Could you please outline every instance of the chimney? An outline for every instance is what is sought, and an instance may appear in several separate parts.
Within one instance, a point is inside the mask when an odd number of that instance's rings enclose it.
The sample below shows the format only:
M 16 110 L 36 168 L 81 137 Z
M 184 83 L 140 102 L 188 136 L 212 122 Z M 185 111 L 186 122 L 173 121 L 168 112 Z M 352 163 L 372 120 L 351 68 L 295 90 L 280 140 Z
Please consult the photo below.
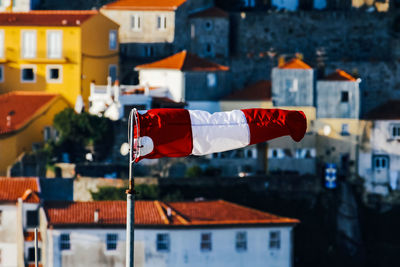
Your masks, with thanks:
M 284 56 L 280 56 L 278 60 L 278 67 L 282 67 L 285 63 L 285 57 Z
M 97 223 L 99 222 L 99 209 L 96 209 L 94 212 L 94 222 Z
M 172 211 L 170 207 L 168 207 L 167 210 L 167 217 L 170 218 L 172 217 Z

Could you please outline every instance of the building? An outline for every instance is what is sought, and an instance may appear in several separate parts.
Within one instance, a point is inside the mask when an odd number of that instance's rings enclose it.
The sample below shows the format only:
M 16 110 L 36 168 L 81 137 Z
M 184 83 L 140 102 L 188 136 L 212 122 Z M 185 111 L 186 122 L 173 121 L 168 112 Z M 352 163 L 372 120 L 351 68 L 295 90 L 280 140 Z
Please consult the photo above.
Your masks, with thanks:
M 221 61 L 227 60 L 229 57 L 229 49 L 230 45 L 229 40 L 229 31 L 230 25 L 229 18 L 229 14 L 219 8 L 211 7 L 191 14 L 189 17 L 190 23 L 190 52 L 191 52 L 203 58 L 214 58 Z
M 82 97 L 87 108 L 90 89 L 90 83 L 94 80 L 101 83 L 106 83 L 106 76 L 116 77 L 118 72 L 118 25 L 97 11 L 32 11 L 28 12 L 14 12 L 0 13 L 0 92 L 4 93 L 16 90 L 29 91 L 42 91 L 60 94 L 73 106 L 78 97 Z
M 168 88 L 172 99 L 178 102 L 187 102 L 189 110 L 196 108 L 211 111 L 216 111 L 212 108 L 218 105 L 217 101 L 230 93 L 229 67 L 217 64 L 199 57 L 184 50 L 183 51 L 158 61 L 137 66 L 136 69 L 139 73 L 139 81 L 140 85 L 146 85 L 152 87 L 164 87 Z
M 0 12 L 8 11 L 9 12 L 26 12 L 35 9 L 39 6 L 41 0 L 4 0 L 6 1 L 1 1 L 0 6 Z
M 359 175 L 365 179 L 365 185 L 367 192 L 383 195 L 387 195 L 393 190 L 398 190 L 400 185 L 400 111 L 399 107 L 400 101 L 396 100 L 392 100 L 372 110 L 366 117 L 369 122 L 365 128 L 362 141 L 359 152 Z
M 140 201 L 135 202 L 135 266 L 139 267 L 154 266 L 208 266 L 212 267 L 237 266 L 264 266 L 266 262 L 271 266 L 292 266 L 293 254 L 293 228 L 299 221 L 295 219 L 285 218 L 248 208 L 224 201 L 212 201 L 180 202 Z M 59 266 L 125 266 L 125 243 L 126 201 L 98 201 L 96 202 L 56 202 L 46 203 L 41 213 L 42 224 L 41 229 L 43 240 L 42 259 L 44 266 L 54 267 Z
M 6 175 L 8 167 L 16 161 L 21 154 L 31 151 L 33 147 L 38 145 L 47 140 L 55 137 L 55 132 L 52 126 L 54 116 L 69 106 L 66 100 L 59 95 L 41 92 L 12 92 L 0 95 L 0 145 L 1 149 L 0 154 L 0 175 Z
M 38 195 L 40 192 L 39 182 L 37 178 L 10 178 L 0 177 L 0 256 L 0 266 L 14 267 L 21 266 L 27 266 L 34 263 L 34 228 L 39 226 L 39 210 L 40 200 Z M 42 246 L 41 238 L 39 234 L 39 251 Z

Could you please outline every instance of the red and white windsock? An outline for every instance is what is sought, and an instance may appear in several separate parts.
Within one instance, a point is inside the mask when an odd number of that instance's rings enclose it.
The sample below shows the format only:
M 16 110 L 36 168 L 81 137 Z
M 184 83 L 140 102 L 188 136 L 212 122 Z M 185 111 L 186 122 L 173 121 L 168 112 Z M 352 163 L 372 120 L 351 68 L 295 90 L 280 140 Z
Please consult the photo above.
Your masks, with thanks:
M 307 128 L 306 117 L 302 111 L 293 111 L 277 109 L 249 109 L 235 110 L 228 112 L 218 112 L 211 114 L 205 111 L 178 109 L 151 109 L 142 114 L 135 112 L 134 139 L 134 159 L 136 163 L 145 157 L 151 159 L 165 157 L 182 157 L 190 155 L 203 155 L 241 148 L 250 145 L 267 141 L 281 136 L 290 135 L 294 141 L 299 141 L 303 138 Z

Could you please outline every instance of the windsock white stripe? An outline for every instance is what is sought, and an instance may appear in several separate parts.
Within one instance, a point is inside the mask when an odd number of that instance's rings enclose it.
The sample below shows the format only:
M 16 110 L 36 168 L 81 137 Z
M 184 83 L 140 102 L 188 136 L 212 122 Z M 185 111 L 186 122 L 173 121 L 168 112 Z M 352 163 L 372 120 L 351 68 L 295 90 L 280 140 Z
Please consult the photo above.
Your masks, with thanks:
M 244 113 L 240 110 L 234 110 L 230 112 L 218 112 L 211 114 L 207 111 L 195 110 L 189 110 L 189 112 L 191 123 L 193 148 L 191 155 L 203 155 L 235 149 L 247 146 L 250 142 L 250 130 Z

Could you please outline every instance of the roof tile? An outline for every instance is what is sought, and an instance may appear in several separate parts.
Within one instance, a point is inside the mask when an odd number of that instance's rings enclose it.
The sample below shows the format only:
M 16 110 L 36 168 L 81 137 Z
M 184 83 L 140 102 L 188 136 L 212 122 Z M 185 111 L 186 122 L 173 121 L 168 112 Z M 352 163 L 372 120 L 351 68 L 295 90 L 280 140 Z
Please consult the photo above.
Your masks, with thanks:
M 175 10 L 180 6 L 186 2 L 186 0 L 119 0 L 103 6 L 102 8 L 107 9 L 130 10 L 159 10 L 164 11 Z
M 10 133 L 17 130 L 21 128 L 33 118 L 39 110 L 43 108 L 59 95 L 39 92 L 12 92 L 0 95 L 0 134 Z
M 199 57 L 184 50 L 184 51 L 178 53 L 166 58 L 162 59 L 158 61 L 146 64 L 140 65 L 136 67 L 137 70 L 146 69 L 173 69 L 185 71 L 228 71 L 229 67 L 217 64 L 209 61 L 205 59 Z
M 323 80 L 334 81 L 357 81 L 357 79 L 352 76 L 344 71 L 339 69 L 336 70 L 336 71 L 326 76 Z
M 17 202 L 18 198 L 22 198 L 29 189 L 31 193 L 32 192 L 39 193 L 39 183 L 38 178 L 14 177 L 16 178 L 4 177 L 0 177 L 0 202 Z M 33 198 L 29 198 L 25 200 L 25 202 L 34 203 L 39 203 L 40 199 L 35 197 Z
M 312 69 L 312 67 L 311 67 L 303 61 L 297 58 L 293 58 L 293 59 L 285 63 L 281 66 L 278 67 L 281 69 Z

